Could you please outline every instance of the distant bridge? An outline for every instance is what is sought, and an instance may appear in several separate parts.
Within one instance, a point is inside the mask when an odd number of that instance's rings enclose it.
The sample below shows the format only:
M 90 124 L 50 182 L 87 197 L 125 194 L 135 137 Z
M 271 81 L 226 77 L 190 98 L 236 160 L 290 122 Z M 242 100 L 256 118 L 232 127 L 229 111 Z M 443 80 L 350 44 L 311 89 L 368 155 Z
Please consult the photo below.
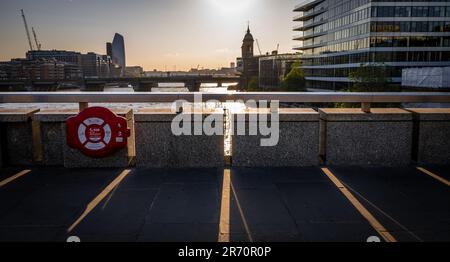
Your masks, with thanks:
M 192 92 L 199 92 L 202 83 L 217 83 L 218 87 L 220 87 L 226 83 L 235 83 L 239 82 L 240 76 L 209 75 L 168 75 L 166 76 L 160 76 L 133 78 L 132 77 L 116 78 L 88 78 L 76 80 L 0 80 L 0 91 L 52 91 L 64 86 L 72 86 L 83 91 L 103 91 L 105 86 L 108 84 L 132 85 L 135 91 L 143 91 L 147 92 L 154 88 L 158 87 L 158 83 L 183 83 L 188 90 Z

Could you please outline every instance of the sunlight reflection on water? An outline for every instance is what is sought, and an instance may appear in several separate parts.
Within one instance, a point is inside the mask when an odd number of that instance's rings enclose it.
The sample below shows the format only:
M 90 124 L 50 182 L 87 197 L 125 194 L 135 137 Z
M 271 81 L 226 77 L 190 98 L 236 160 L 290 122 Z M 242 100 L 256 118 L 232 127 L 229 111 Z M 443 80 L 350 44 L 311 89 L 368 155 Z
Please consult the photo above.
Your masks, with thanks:
M 229 122 L 230 120 L 230 111 L 245 109 L 245 105 L 237 102 L 221 103 L 203 101 L 203 105 L 193 105 L 197 108 L 213 109 L 218 108 L 224 109 L 226 114 L 224 119 L 225 123 L 225 140 L 224 138 L 225 155 L 227 156 L 231 155 L 231 135 Z M 77 110 L 80 106 L 76 103 L 19 103 L 17 104 L 0 104 L 0 108 L 38 108 L 42 110 L 46 110 L 50 109 L 54 110 L 63 109 L 72 109 Z M 173 103 L 90 103 L 90 106 L 100 106 L 110 108 L 122 108 L 127 107 L 136 110 L 143 108 L 172 108 Z M 166 83 L 157 88 L 153 88 L 151 92 L 188 92 L 188 89 L 182 85 L 168 86 Z M 224 85 L 224 87 L 218 87 L 213 84 L 205 84 L 200 88 L 200 92 L 208 93 L 227 92 L 229 85 Z M 119 88 L 117 87 L 105 87 L 104 91 L 105 93 L 114 92 L 134 92 L 132 87 Z M 61 92 L 78 92 L 78 89 L 73 89 L 71 90 L 61 90 Z

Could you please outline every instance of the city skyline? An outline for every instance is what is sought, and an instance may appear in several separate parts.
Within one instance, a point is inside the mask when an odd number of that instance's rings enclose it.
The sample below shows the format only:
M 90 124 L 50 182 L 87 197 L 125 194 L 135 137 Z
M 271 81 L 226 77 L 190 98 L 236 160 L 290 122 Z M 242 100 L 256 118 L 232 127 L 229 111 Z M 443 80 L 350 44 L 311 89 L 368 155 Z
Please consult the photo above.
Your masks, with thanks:
M 5 1 L 0 12 L 1 36 L 0 60 L 3 61 L 18 57 L 23 57 L 28 49 L 25 31 L 20 15 L 20 9 L 24 9 L 30 26 L 35 27 L 43 49 L 70 50 L 80 52 L 94 52 L 106 55 L 105 45 L 116 32 L 124 35 L 128 66 L 142 66 L 146 70 L 188 70 L 192 68 L 212 68 L 227 67 L 239 57 L 241 42 L 247 28 L 248 21 L 255 37 L 259 42 L 263 53 L 273 51 L 280 43 L 280 52 L 293 52 L 292 30 L 293 23 L 291 13 L 297 1 L 289 0 L 280 1 L 274 0 L 197 0 L 187 1 L 177 0 L 151 1 L 135 0 L 125 4 L 121 1 L 101 0 L 87 2 L 83 0 L 67 0 L 63 1 L 49 0 L 34 1 L 27 0 Z

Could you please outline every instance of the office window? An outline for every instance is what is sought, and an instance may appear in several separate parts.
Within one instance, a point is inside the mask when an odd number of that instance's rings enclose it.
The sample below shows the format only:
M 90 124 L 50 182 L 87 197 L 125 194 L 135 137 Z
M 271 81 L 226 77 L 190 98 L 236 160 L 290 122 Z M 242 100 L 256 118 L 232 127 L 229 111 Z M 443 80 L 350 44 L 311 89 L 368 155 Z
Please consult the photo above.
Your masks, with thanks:
M 450 61 L 450 52 L 446 51 L 448 52 L 442 52 L 441 60 L 444 61 Z
M 426 37 L 426 46 L 431 47 L 440 47 L 441 45 L 441 37 Z
M 410 17 L 411 15 L 411 7 L 405 7 L 401 6 L 403 7 L 396 7 L 395 10 L 395 16 L 398 17 Z
M 445 14 L 446 8 L 444 7 L 429 7 L 429 16 L 432 17 L 441 17 L 445 16 Z
M 450 32 L 450 22 L 445 22 L 443 26 L 443 31 L 446 32 Z
M 393 59 L 393 61 L 398 62 L 406 62 L 407 60 L 407 52 L 394 52 Z
M 411 37 L 410 40 L 410 47 L 422 47 L 427 46 L 427 41 L 426 37 Z
M 408 38 L 406 37 L 394 37 L 393 40 L 393 46 L 396 47 L 407 47 L 408 45 Z
M 410 32 L 411 30 L 411 22 L 400 22 L 400 31 L 403 32 Z
M 422 21 L 418 21 L 420 22 L 411 22 L 411 32 L 428 32 L 428 22 Z
M 412 7 L 412 16 L 415 17 L 427 17 L 428 15 L 428 7 L 423 7 L 416 6 Z
M 412 62 L 422 62 L 427 61 L 428 53 L 428 52 L 423 51 L 419 51 L 417 52 L 409 52 L 409 61 Z
M 397 9 L 390 7 L 377 7 L 377 12 L 376 10 L 377 17 L 394 17 L 395 15 L 395 10 Z
M 450 47 L 450 37 L 446 36 L 448 37 L 444 37 L 443 40 L 443 46 L 446 47 Z
M 376 40 L 376 47 L 392 47 L 393 45 L 393 38 L 391 37 L 377 37 Z
M 432 32 L 443 32 L 443 22 L 429 22 L 429 31 Z
M 382 63 L 387 62 L 391 62 L 392 60 L 392 52 L 376 52 L 375 55 L 375 62 L 380 62 Z
M 441 61 L 441 53 L 439 52 L 430 52 L 429 55 L 430 55 L 429 57 L 429 61 L 431 62 L 435 61 L 433 62 L 437 62 Z

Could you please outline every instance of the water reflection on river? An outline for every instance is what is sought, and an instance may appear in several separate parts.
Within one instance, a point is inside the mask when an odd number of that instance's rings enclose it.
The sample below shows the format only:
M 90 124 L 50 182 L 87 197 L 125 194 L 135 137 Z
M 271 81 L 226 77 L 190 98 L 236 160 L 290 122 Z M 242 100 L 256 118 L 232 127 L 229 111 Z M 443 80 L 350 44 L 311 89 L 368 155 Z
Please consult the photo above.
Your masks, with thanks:
M 79 105 L 76 103 L 61 103 L 57 104 L 41 103 L 27 103 L 25 104 L 0 104 L 0 108 L 29 108 L 52 109 L 77 109 Z M 98 104 L 92 103 L 91 106 L 120 107 L 130 107 L 134 109 L 145 108 L 143 107 L 158 108 L 171 108 L 172 104 L 170 103 L 106 103 Z M 183 83 L 161 83 L 157 88 L 153 88 L 151 92 L 189 92 L 188 88 L 185 88 Z M 221 92 L 227 92 L 229 86 L 234 85 L 235 84 L 224 84 L 223 87 L 217 87 L 217 84 L 201 84 L 200 92 L 210 93 Z M 106 93 L 115 92 L 113 93 L 121 92 L 125 93 L 134 92 L 133 86 L 126 87 L 110 86 L 106 86 L 103 91 Z M 79 92 L 79 89 L 63 89 L 55 92 Z M 216 107 L 222 107 L 221 105 L 213 104 L 207 104 L 206 106 L 207 108 Z
M 72 109 L 77 110 L 80 106 L 76 103 L 52 104 L 46 103 L 28 103 L 24 104 L 0 104 L 0 108 L 40 108 L 41 110 L 68 109 Z M 141 108 L 171 108 L 173 104 L 171 103 L 104 103 L 98 104 L 94 103 L 90 103 L 90 106 L 101 106 L 111 108 L 122 108 L 124 107 L 133 108 L 133 110 L 137 110 Z M 226 109 L 225 123 L 230 123 L 229 122 L 229 110 L 233 110 L 245 108 L 244 104 L 238 103 L 214 103 L 204 101 L 202 102 L 207 102 L 201 105 L 190 105 L 199 108 L 211 109 L 218 108 Z M 159 88 L 153 88 L 151 92 L 190 92 L 183 84 L 160 84 Z M 224 84 L 224 87 L 218 87 L 214 84 L 205 84 L 200 88 L 200 92 L 210 93 L 219 92 L 228 92 L 228 85 Z M 231 135 L 228 124 L 227 124 L 225 130 L 224 146 L 225 150 L 224 154 L 228 157 L 231 153 Z M 103 89 L 105 93 L 114 92 L 114 93 L 121 92 L 134 92 L 133 87 L 127 87 L 107 86 Z M 58 92 L 79 92 L 79 89 L 65 89 Z

